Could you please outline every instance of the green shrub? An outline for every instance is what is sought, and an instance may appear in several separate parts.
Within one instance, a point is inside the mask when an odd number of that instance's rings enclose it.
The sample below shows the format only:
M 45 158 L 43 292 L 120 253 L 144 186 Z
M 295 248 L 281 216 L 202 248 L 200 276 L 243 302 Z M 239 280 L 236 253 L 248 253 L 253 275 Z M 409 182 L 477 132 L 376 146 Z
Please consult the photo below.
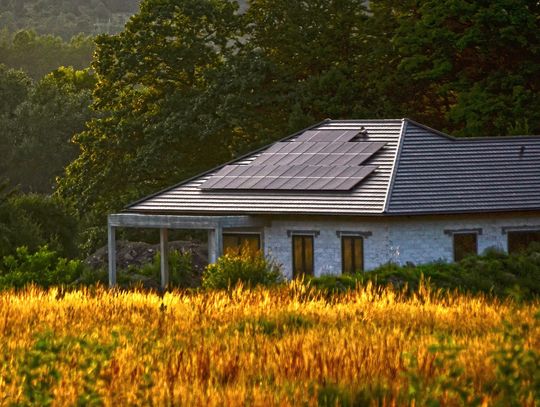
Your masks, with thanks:
M 358 284 L 362 284 L 366 278 L 366 274 L 357 273 L 355 274 L 346 274 L 337 276 L 331 275 L 324 275 L 320 277 L 314 278 L 309 279 L 310 285 L 316 288 L 326 292 L 334 294 L 335 293 L 345 292 L 349 290 L 354 289 Z
M 512 297 L 517 300 L 528 299 L 540 296 L 540 253 L 532 247 L 527 252 L 510 255 L 494 250 L 487 251 L 484 255 L 467 257 L 458 263 L 435 262 L 416 266 L 412 265 L 401 266 L 393 263 L 386 264 L 369 272 L 338 276 L 324 276 L 310 279 L 309 283 L 314 287 L 330 293 L 342 292 L 355 288 L 357 284 L 363 284 L 369 281 L 379 285 L 392 285 L 397 288 L 407 287 L 412 291 L 417 290 L 422 279 L 429 282 L 433 287 L 449 290 L 458 290 L 462 292 L 481 293 L 486 293 L 502 297 Z
M 193 268 L 192 254 L 188 251 L 171 250 L 168 255 L 169 273 L 169 282 L 171 286 L 183 288 L 187 288 L 194 287 L 196 284 Z M 153 261 L 140 267 L 131 266 L 128 270 L 128 272 L 132 272 L 153 278 L 159 281 L 161 277 L 161 257 L 159 251 L 154 257 Z
M 50 197 L 35 194 L 21 195 L 13 192 L 6 196 L 2 197 L 2 185 L 0 185 L 0 258 L 15 253 L 17 247 L 26 246 L 31 251 L 36 251 L 40 247 L 46 245 L 63 256 L 72 258 L 77 256 L 77 224 L 75 219 L 67 210 L 61 202 Z
M 253 287 L 259 285 L 268 286 L 278 284 L 284 280 L 280 267 L 273 261 L 267 258 L 261 253 L 253 253 L 246 249 L 242 249 L 240 255 L 227 254 L 219 258 L 215 264 L 210 264 L 203 273 L 202 284 L 204 288 L 219 289 L 226 289 L 232 287 L 240 282 L 248 286 Z
M 78 232 L 77 221 L 60 200 L 48 196 L 36 194 L 25 194 L 23 195 L 16 195 L 10 199 L 10 204 L 19 211 L 30 221 L 37 226 L 39 233 L 36 237 L 39 241 L 40 246 L 46 245 L 60 255 L 71 258 L 76 257 L 78 253 L 77 244 L 77 238 Z
M 33 254 L 25 247 L 21 247 L 17 249 L 15 254 L 6 256 L 0 261 L 0 288 L 21 288 L 28 284 L 33 283 L 45 287 L 56 285 L 69 284 L 75 281 L 83 272 L 85 267 L 81 261 L 75 260 L 69 260 L 59 257 L 57 253 L 48 249 L 47 247 L 42 247 Z

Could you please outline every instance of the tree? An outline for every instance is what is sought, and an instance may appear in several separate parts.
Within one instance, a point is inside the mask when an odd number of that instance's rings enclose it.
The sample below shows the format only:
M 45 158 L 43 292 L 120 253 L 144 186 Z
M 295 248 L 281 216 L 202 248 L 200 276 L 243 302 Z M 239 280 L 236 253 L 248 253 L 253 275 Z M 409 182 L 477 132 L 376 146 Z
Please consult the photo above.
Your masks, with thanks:
M 95 34 L 101 28 L 112 28 L 114 33 L 120 31 L 124 24 L 127 16 L 137 11 L 139 0 L 68 0 L 64 1 L 52 0 L 14 0 L 12 1 L 0 1 L 0 26 L 7 28 L 12 33 L 22 30 L 32 29 L 41 34 L 50 34 L 61 37 L 66 41 L 81 33 L 88 35 Z M 99 24 L 110 21 L 115 24 Z
M 14 254 L 18 247 L 24 246 L 33 251 L 37 250 L 40 246 L 48 245 L 50 249 L 54 250 L 65 256 L 73 257 L 77 256 L 77 226 L 76 219 L 67 210 L 61 201 L 54 198 L 36 194 L 22 195 L 17 190 L 9 186 L 8 180 L 0 181 L 0 258 L 7 255 Z
M 4 64 L 0 64 L 0 115 L 12 115 L 14 110 L 20 103 L 26 99 L 31 82 L 30 78 L 22 71 L 7 68 Z
M 0 64 L 0 125 L 12 119 L 17 107 L 27 98 L 31 83 L 30 79 L 24 72 L 11 69 L 9 69 L 4 65 Z M 12 145 L 12 141 L 9 134 L 4 128 L 0 133 L 0 149 L 2 157 L 0 161 L 0 179 L 4 177 L 8 167 L 13 150 Z
M 118 209 L 131 200 L 216 164 L 227 157 L 227 140 L 220 139 L 220 133 L 205 128 L 206 124 L 197 108 L 198 102 L 208 87 L 207 73 L 222 65 L 234 50 L 238 27 L 235 4 L 217 0 L 147 0 L 141 3 L 141 11 L 127 23 L 125 31 L 115 36 L 101 36 L 97 38 L 96 56 L 93 65 L 99 80 L 94 95 L 94 107 L 101 115 L 88 123 L 88 129 L 75 138 L 81 149 L 81 154 L 67 169 L 66 177 L 60 181 L 59 194 L 69 199 L 80 214 L 92 219 L 90 223 L 103 225 L 107 211 Z
M 71 68 L 61 68 L 48 75 L 32 87 L 28 92 L 27 99 L 18 104 L 10 116 L 4 115 L 0 120 L 5 140 L 4 165 L 0 169 L 4 177 L 9 178 L 13 184 L 19 184 L 22 191 L 29 192 L 52 193 L 56 177 L 62 174 L 64 167 L 77 156 L 78 148 L 70 141 L 73 135 L 83 130 L 85 124 L 92 116 L 89 106 L 91 102 L 91 92 L 95 84 L 93 75 L 88 71 L 76 71 Z
M 372 5 L 375 15 L 390 17 L 393 31 L 388 57 L 381 62 L 390 62 L 397 69 L 388 85 L 388 91 L 394 90 L 398 95 L 397 100 L 404 113 L 436 127 L 464 136 L 493 136 L 540 131 L 540 18 L 540 3 L 524 0 L 470 1 L 456 0 L 409 2 L 399 3 L 388 0 L 375 0 Z
M 23 70 L 34 80 L 39 80 L 45 75 L 61 66 L 72 66 L 76 69 L 84 69 L 88 67 L 91 61 L 94 47 L 93 39 L 82 35 L 75 36 L 70 41 L 66 42 L 59 37 L 48 35 L 39 36 L 33 31 L 23 30 L 13 34 L 3 29 L 0 33 L 0 58 L 3 63 L 10 68 Z

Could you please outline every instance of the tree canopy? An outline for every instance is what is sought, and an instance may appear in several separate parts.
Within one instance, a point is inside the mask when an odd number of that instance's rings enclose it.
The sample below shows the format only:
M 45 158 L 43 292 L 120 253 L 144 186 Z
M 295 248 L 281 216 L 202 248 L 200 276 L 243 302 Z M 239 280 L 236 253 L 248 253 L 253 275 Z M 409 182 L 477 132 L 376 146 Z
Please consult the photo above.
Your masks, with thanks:
M 93 38 L 80 35 L 76 36 L 67 41 L 57 36 L 49 35 L 37 35 L 35 31 L 29 30 L 22 30 L 13 34 L 4 29 L 0 33 L 0 62 L 10 68 L 24 70 L 33 80 L 39 80 L 45 75 L 61 66 L 71 66 L 79 70 L 88 68 L 91 61 L 94 48 Z
M 41 34 L 51 34 L 59 36 L 67 40 L 79 34 L 93 35 L 105 32 L 112 33 L 121 31 L 128 18 L 137 11 L 139 0 L 0 0 L 0 25 L 11 32 L 15 32 L 22 29 L 32 29 Z
M 63 173 L 64 167 L 78 155 L 78 147 L 70 141 L 73 135 L 84 130 L 85 123 L 93 116 L 90 110 L 91 92 L 95 84 L 94 76 L 87 71 L 77 71 L 72 68 L 59 68 L 34 84 L 21 71 L 9 70 L 0 65 L 0 89 L 5 89 L 12 102 L 0 111 L 0 146 L 2 146 L 2 159 L 0 163 L 0 178 L 7 178 L 25 192 L 53 193 L 55 178 Z

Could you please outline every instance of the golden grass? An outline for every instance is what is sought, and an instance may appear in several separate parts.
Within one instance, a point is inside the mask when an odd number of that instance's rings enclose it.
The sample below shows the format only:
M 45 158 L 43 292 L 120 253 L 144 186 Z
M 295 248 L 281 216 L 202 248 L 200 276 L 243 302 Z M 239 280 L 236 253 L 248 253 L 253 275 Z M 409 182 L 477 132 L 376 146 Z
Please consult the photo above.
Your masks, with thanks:
M 534 317 L 539 308 L 538 302 L 519 305 L 509 302 L 455 294 L 444 295 L 424 288 L 412 297 L 389 290 L 368 286 L 338 297 L 315 294 L 301 284 L 294 282 L 281 288 L 188 293 L 174 292 L 160 296 L 154 293 L 110 291 L 101 288 L 66 292 L 56 289 L 46 291 L 32 287 L 20 292 L 0 292 L 0 405 L 25 404 L 80 405 L 198 405 L 203 406 L 248 405 L 260 406 L 346 404 L 348 400 L 385 405 L 418 405 L 426 394 L 433 395 L 444 405 L 459 405 L 459 398 L 446 381 L 467 390 L 469 395 L 479 395 L 479 404 L 488 405 L 497 400 L 496 371 L 492 354 L 504 345 L 503 320 L 519 327 L 527 323 L 531 328 L 523 331 L 525 349 L 540 350 L 540 327 Z M 454 352 L 456 360 L 429 349 L 437 343 L 459 351 Z M 535 405 L 534 395 L 528 394 L 520 402 Z M 464 369 L 457 378 L 450 378 L 454 366 Z

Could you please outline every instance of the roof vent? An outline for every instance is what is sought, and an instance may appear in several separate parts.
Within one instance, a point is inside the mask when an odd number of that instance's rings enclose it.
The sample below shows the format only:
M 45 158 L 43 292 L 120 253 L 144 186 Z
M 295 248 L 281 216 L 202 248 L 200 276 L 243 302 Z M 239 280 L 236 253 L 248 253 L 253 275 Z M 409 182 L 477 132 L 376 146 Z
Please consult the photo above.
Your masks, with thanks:
M 523 156 L 525 152 L 525 146 L 521 146 L 520 153 L 519 152 L 520 157 L 524 157 Z
M 367 137 L 368 136 L 368 132 L 363 125 L 360 129 L 359 132 L 349 141 L 354 142 L 356 142 L 361 141 Z

